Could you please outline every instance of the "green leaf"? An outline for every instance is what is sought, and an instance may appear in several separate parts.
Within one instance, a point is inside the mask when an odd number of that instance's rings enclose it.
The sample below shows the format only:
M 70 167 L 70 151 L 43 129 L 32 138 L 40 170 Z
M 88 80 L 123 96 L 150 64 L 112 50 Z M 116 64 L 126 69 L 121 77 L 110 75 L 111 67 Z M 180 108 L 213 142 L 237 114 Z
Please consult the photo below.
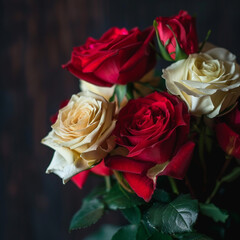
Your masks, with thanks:
M 90 235 L 83 239 L 86 240 L 111 240 L 113 235 L 118 231 L 119 227 L 120 226 L 116 226 L 107 224 L 105 225 L 104 225 L 99 229 L 97 231 Z
M 127 225 L 129 226 L 125 226 L 121 228 L 116 232 L 112 238 L 112 240 L 135 240 L 136 238 L 138 227 L 137 225 Z
M 127 92 L 127 85 L 116 85 L 115 90 L 117 97 L 118 103 L 118 105 L 119 107 L 121 103 Z
M 229 174 L 225 176 L 221 179 L 221 182 L 231 182 L 238 178 L 240 175 L 240 167 L 237 167 L 233 169 L 233 171 Z
M 115 98 L 115 93 L 116 95 L 115 90 L 113 94 L 110 98 L 109 101 L 109 102 L 113 102 Z
M 145 224 L 139 223 L 141 224 L 134 224 L 125 226 L 119 229 L 112 238 L 112 240 L 148 240 L 150 236 L 150 235 L 144 225 Z
M 145 202 L 134 193 L 129 193 L 120 188 L 118 184 L 116 184 L 116 185 L 112 187 L 110 191 L 104 195 L 103 200 L 104 198 L 104 201 L 108 207 L 108 208 L 113 210 L 120 209 L 130 208 L 135 206 L 140 205 L 144 203 Z
M 134 87 L 133 83 L 128 83 L 127 86 L 127 91 L 126 95 L 128 100 L 133 99 L 134 99 L 134 95 L 133 90 L 134 92 Z
M 162 189 L 157 189 L 154 191 L 153 198 L 153 199 L 162 203 L 167 203 L 171 201 L 171 197 L 170 197 L 169 193 L 168 193 Z
M 173 61 L 173 59 L 172 59 L 162 43 L 159 37 L 158 29 L 157 28 L 158 24 L 156 20 L 153 21 L 153 26 L 155 30 L 156 34 L 156 36 L 160 52 L 163 59 L 167 61 Z
M 173 239 L 170 235 L 164 234 L 160 232 L 157 232 L 153 234 L 148 240 L 172 240 Z
M 208 204 L 204 203 L 199 203 L 200 211 L 202 214 L 211 218 L 216 222 L 221 222 L 225 223 L 227 219 L 229 216 L 227 212 L 223 210 L 220 209 L 213 204 L 212 203 Z
M 175 34 L 173 30 L 170 25 L 167 25 L 167 26 L 173 34 L 175 39 L 176 44 L 176 48 L 175 50 L 176 54 L 175 57 L 175 61 L 181 60 L 182 59 L 186 59 L 188 56 L 180 46 L 178 42 Z
M 124 216 L 130 223 L 135 224 L 139 224 L 141 220 L 141 213 L 139 208 L 135 206 L 135 207 L 123 209 L 121 211 Z
M 104 204 L 97 199 L 93 199 L 89 201 L 84 201 L 81 208 L 80 209 L 73 217 L 71 221 L 69 231 L 73 230 L 87 227 L 95 223 L 100 219 L 104 212 Z
M 136 236 L 136 240 L 148 240 L 151 235 L 151 234 L 145 226 L 143 222 L 141 222 L 138 226 L 137 234 Z
M 149 209 L 146 217 L 149 223 L 154 227 L 155 227 L 163 233 L 167 233 L 171 234 L 173 233 L 188 232 L 192 230 L 192 226 L 195 222 L 197 218 L 198 212 L 198 204 L 197 200 L 191 199 L 190 194 L 181 195 L 171 202 L 167 204 L 156 203 Z
M 106 187 L 104 186 L 97 186 L 99 187 L 95 187 L 83 200 L 84 201 L 89 201 L 95 198 L 97 198 L 103 196 L 106 192 Z
M 213 240 L 213 239 L 203 234 L 195 232 L 190 232 L 192 233 L 188 233 L 178 234 L 173 237 L 175 237 L 180 240 Z

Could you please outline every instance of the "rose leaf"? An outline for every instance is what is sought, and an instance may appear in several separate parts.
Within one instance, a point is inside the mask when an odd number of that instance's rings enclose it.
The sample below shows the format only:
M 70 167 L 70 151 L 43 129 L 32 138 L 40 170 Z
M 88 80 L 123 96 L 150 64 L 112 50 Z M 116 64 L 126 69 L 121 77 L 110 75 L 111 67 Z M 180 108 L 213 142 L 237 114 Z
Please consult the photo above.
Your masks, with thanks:
M 174 235 L 174 237 L 180 240 L 213 240 L 213 239 L 203 234 L 195 232 L 191 232 L 189 233 L 182 233 Z
M 113 210 L 120 209 L 130 208 L 135 206 L 140 205 L 144 203 L 145 202 L 134 193 L 129 193 L 120 188 L 118 184 L 117 184 L 111 188 L 111 190 L 104 195 L 103 199 L 108 208 Z
M 119 226 L 112 225 L 106 224 L 102 226 L 97 231 L 92 234 L 91 234 L 85 238 L 83 239 L 86 240 L 111 240 L 113 235 L 119 230 Z
M 112 238 L 112 240 L 135 240 L 136 238 L 137 233 L 138 229 L 138 226 L 136 225 L 129 225 L 125 226 L 121 228 L 116 232 Z
M 216 222 L 221 222 L 225 223 L 227 219 L 229 216 L 227 212 L 218 208 L 218 207 L 211 203 L 210 204 L 200 203 L 199 202 L 200 211 L 202 214 L 211 218 Z
M 69 231 L 73 230 L 87 227 L 95 223 L 100 219 L 104 212 L 104 204 L 99 200 L 97 199 L 93 199 L 89 201 L 84 201 L 79 211 L 77 212 L 76 212 L 71 221 Z
M 121 211 L 124 216 L 130 223 L 135 224 L 139 224 L 141 220 L 141 212 L 139 208 L 135 206 L 135 207 L 123 209 Z
M 157 232 L 153 234 L 148 240 L 172 240 L 173 239 L 170 235 L 161 233 L 162 232 Z
M 189 194 L 184 194 L 186 195 L 181 195 L 169 203 L 163 204 L 165 203 L 155 203 L 148 211 L 146 215 L 147 220 L 149 224 L 156 228 L 163 233 L 167 233 L 170 234 L 175 233 L 188 232 L 192 231 L 192 226 L 196 221 L 198 214 L 198 204 L 197 200 L 192 200 Z
M 116 85 L 115 90 L 117 97 L 118 103 L 118 105 L 119 107 L 121 103 L 127 92 L 127 85 Z

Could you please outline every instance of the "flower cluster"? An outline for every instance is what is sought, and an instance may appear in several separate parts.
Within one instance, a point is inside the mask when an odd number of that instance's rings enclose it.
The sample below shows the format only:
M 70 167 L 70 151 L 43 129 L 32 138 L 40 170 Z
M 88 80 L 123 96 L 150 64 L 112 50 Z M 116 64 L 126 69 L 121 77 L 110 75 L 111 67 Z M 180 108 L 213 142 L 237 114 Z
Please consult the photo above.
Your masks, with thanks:
M 108 188 L 103 196 L 104 202 L 108 204 L 110 198 L 107 194 L 112 191 L 119 192 L 123 191 L 130 196 L 137 197 L 135 201 L 136 205 L 144 199 L 145 204 L 160 198 L 153 198 L 161 185 L 163 175 L 168 177 L 174 194 L 180 194 L 174 179 L 185 179 L 184 183 L 189 189 L 191 199 L 184 197 L 175 199 L 175 201 L 191 202 L 194 208 L 195 200 L 207 196 L 208 191 L 202 194 L 192 189 L 194 185 L 194 172 L 199 165 L 202 169 L 203 184 L 206 188 L 207 170 L 206 158 L 212 155 L 215 150 L 220 151 L 220 155 L 226 155 L 227 164 L 232 159 L 237 159 L 232 174 L 236 178 L 240 173 L 238 165 L 240 156 L 240 106 L 238 102 L 240 94 L 240 68 L 236 61 L 236 56 L 227 50 L 208 43 L 206 38 L 203 44 L 199 42 L 194 18 L 185 11 L 180 11 L 178 15 L 170 17 L 157 17 L 154 21 L 153 25 L 143 30 L 136 28 L 130 30 L 114 27 L 110 29 L 98 39 L 88 38 L 85 44 L 74 48 L 70 61 L 62 66 L 79 79 L 81 91 L 70 98 L 52 119 L 52 130 L 41 142 L 55 150 L 52 161 L 47 169 L 47 173 L 54 173 L 61 177 L 64 183 L 71 179 L 78 187 L 82 188 L 90 172 L 98 175 L 105 176 L 108 181 Z M 157 222 L 154 210 L 150 209 L 148 213 L 148 222 L 162 233 L 172 234 L 191 231 L 193 224 L 196 220 L 196 213 L 191 209 L 192 218 L 188 216 L 192 222 L 181 228 L 180 223 L 168 231 L 162 219 Z M 222 164 L 223 168 L 214 180 L 221 184 L 224 180 L 223 176 L 227 165 Z M 157 68 L 161 61 L 165 61 L 170 64 L 159 74 Z M 205 204 L 209 204 L 220 186 L 218 184 L 212 193 L 207 199 Z M 189 168 L 195 165 L 192 169 L 191 179 L 185 177 Z M 116 181 L 118 188 L 111 188 L 110 181 Z M 79 220 L 78 226 L 72 226 L 72 230 L 82 226 Z M 204 212 L 205 205 L 200 205 Z M 216 169 L 221 169 L 220 164 Z

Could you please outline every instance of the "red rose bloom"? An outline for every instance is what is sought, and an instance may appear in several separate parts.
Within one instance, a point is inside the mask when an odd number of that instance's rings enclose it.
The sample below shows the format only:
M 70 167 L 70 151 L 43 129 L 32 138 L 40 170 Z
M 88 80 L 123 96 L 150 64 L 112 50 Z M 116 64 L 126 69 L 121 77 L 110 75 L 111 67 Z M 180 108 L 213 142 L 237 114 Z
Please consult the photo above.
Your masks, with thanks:
M 195 18 L 191 17 L 186 11 L 180 11 L 178 15 L 170 17 L 157 17 L 156 20 L 158 24 L 157 26 L 159 37 L 161 41 L 164 46 L 167 45 L 166 48 L 167 51 L 170 55 L 172 59 L 175 59 L 175 54 L 171 54 L 176 51 L 176 43 L 174 35 L 174 33 L 180 46 L 186 54 L 190 54 L 195 53 L 198 51 L 198 41 L 195 23 Z M 168 27 L 170 25 L 171 29 Z M 166 42 L 169 41 L 168 43 Z
M 85 44 L 73 49 L 71 60 L 62 67 L 65 68 L 77 77 L 96 85 L 101 86 L 109 87 L 115 84 L 126 84 L 138 80 L 154 67 L 156 61 L 155 58 L 155 53 L 149 45 L 149 42 L 154 38 L 154 31 L 152 27 L 148 28 L 141 32 L 137 27 L 129 31 L 124 28 L 120 29 L 115 27 L 110 29 L 98 40 L 92 38 L 88 38 Z
M 240 105 L 236 106 L 232 111 L 220 118 L 218 120 L 215 127 L 217 139 L 219 144 L 224 151 L 229 155 L 233 156 L 239 159 L 240 159 L 240 111 L 239 109 Z
M 124 177 L 135 192 L 146 201 L 150 200 L 155 188 L 157 176 L 166 175 L 180 179 L 184 177 L 190 161 L 194 147 L 194 143 L 188 140 L 190 116 L 187 108 L 185 104 L 175 96 L 165 93 L 161 93 L 155 92 L 143 98 L 139 98 L 134 100 L 130 100 L 126 106 L 120 111 L 115 129 L 112 133 L 116 136 L 116 140 L 119 145 L 127 148 L 129 152 L 127 156 L 109 156 L 104 160 L 107 167 L 123 172 Z

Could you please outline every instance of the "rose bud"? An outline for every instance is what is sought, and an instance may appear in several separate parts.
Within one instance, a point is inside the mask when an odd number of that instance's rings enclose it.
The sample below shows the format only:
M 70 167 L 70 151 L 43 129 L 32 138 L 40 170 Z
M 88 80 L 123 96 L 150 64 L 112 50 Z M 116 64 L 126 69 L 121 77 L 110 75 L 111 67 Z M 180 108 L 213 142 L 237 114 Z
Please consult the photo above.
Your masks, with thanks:
M 194 147 L 194 143 L 188 140 L 190 115 L 184 102 L 174 96 L 167 93 L 161 93 L 155 92 L 145 97 L 130 100 L 126 106 L 120 110 L 115 128 L 113 134 L 116 138 L 117 144 L 126 149 L 128 153 L 123 156 L 110 154 L 105 159 L 105 164 L 110 168 L 122 172 L 124 177 L 130 186 L 136 193 L 140 197 L 149 202 L 156 187 L 157 176 L 165 175 L 180 179 L 184 177 L 190 162 Z
M 176 49 L 178 44 L 182 51 L 187 55 L 198 52 L 198 39 L 196 29 L 195 18 L 191 17 L 186 11 L 181 10 L 178 15 L 170 17 L 157 17 L 155 21 L 157 32 L 159 39 L 167 52 L 169 56 L 169 60 L 178 60 L 180 59 L 175 59 L 176 55 Z
M 155 66 L 156 60 L 155 52 L 153 50 L 150 45 L 154 36 L 154 29 L 150 27 L 141 32 L 138 28 L 134 28 L 128 31 L 128 30 L 124 28 L 120 29 L 116 27 L 110 29 L 98 40 L 92 38 L 88 38 L 85 44 L 73 49 L 71 60 L 62 67 L 65 68 L 78 78 L 99 86 L 106 87 L 110 87 L 115 84 L 126 84 L 129 82 L 133 82 L 138 80 Z

